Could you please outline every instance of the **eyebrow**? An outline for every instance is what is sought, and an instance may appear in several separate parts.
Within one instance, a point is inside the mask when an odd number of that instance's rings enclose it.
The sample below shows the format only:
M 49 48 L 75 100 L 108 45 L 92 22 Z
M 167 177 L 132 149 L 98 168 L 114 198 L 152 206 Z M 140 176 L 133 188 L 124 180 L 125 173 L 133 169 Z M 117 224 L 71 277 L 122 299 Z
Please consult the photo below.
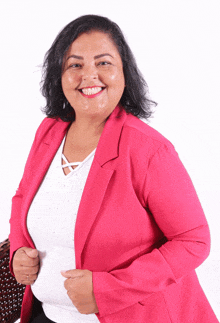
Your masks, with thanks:
M 108 53 L 104 53 L 102 54 L 101 54 L 94 56 L 94 59 L 96 59 L 100 58 L 104 56 L 109 56 L 113 58 L 113 56 Z M 84 58 L 82 56 L 74 55 L 74 54 L 70 56 L 67 58 L 67 60 L 71 58 L 74 58 L 82 60 Z

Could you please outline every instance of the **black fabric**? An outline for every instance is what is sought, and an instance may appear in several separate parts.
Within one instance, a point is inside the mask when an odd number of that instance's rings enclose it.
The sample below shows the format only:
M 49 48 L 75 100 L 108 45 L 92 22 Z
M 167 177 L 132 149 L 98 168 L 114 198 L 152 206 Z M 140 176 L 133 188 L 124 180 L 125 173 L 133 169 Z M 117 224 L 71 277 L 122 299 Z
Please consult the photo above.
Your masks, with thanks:
M 32 311 L 32 315 L 30 320 L 29 323 L 57 323 L 53 321 L 46 317 L 42 308 L 41 303 L 38 299 L 34 297 L 34 302 Z

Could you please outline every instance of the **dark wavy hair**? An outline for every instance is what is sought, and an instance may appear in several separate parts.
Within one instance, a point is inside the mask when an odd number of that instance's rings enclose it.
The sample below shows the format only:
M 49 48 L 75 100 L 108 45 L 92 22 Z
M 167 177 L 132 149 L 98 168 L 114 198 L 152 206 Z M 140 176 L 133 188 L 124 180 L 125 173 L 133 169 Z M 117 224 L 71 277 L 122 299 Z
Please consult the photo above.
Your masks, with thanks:
M 108 18 L 96 15 L 85 15 L 79 17 L 70 23 L 58 34 L 51 47 L 46 54 L 44 59 L 41 91 L 46 100 L 46 106 L 41 110 L 50 118 L 60 118 L 64 121 L 75 121 L 75 114 L 74 110 L 66 98 L 63 92 L 61 82 L 63 62 L 63 59 L 72 42 L 82 33 L 88 33 L 92 31 L 100 31 L 109 35 L 113 41 L 117 48 L 122 60 L 126 87 L 125 88 L 119 103 L 126 111 L 140 118 L 150 118 L 153 112 L 151 107 L 156 105 L 156 103 L 148 98 L 148 86 L 137 66 L 134 56 L 126 41 L 124 36 L 119 26 Z

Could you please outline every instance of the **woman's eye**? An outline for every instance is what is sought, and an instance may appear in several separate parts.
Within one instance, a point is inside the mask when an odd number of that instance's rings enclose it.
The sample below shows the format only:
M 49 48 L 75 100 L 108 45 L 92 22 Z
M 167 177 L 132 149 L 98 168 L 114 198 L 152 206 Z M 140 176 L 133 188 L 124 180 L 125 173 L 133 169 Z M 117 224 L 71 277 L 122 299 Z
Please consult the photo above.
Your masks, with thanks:
M 79 64 L 73 64 L 68 67 L 74 68 L 78 68 L 82 66 Z
M 106 65 L 110 65 L 110 63 L 105 61 L 100 62 L 98 65 L 105 66 Z

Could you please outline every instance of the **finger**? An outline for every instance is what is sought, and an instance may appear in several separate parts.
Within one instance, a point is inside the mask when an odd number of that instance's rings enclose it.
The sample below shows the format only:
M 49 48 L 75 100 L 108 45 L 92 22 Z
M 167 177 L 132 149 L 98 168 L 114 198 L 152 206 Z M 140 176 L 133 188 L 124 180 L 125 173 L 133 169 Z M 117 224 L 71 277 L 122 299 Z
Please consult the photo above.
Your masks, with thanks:
M 35 266 L 31 267 L 21 267 L 20 272 L 24 275 L 30 275 L 37 274 L 39 270 L 39 266 Z
M 26 252 L 20 261 L 21 266 L 28 267 L 33 267 L 38 266 L 40 261 L 39 258 L 40 257 L 32 258 L 26 255 Z
M 17 280 L 18 280 L 19 277 L 27 276 L 28 275 L 34 275 L 38 274 L 39 270 L 39 266 L 35 266 L 37 267 L 19 267 L 19 268 L 14 270 L 14 273 Z
M 84 276 L 84 270 L 74 269 L 75 270 L 61 271 L 62 276 L 66 278 L 78 278 Z
M 37 275 L 23 275 L 18 278 L 16 278 L 17 282 L 24 285 L 32 285 L 35 281 L 37 279 Z
M 29 267 L 18 265 L 20 266 L 14 266 L 13 268 L 16 279 L 18 282 L 18 277 L 25 276 L 23 275 L 37 274 L 39 271 L 39 267 L 40 269 L 39 265 L 33 267 Z
M 39 266 L 35 267 L 19 267 L 21 268 L 15 271 L 15 276 L 16 280 L 20 283 L 22 283 L 27 280 L 26 277 L 37 277 L 39 270 Z
M 70 288 L 71 285 L 72 287 L 72 284 L 70 284 L 69 279 L 66 279 L 64 282 L 64 287 L 68 292 Z
M 27 257 L 31 258 L 35 258 L 39 256 L 39 253 L 37 249 L 30 248 L 26 247 L 21 247 L 23 248 L 18 249 L 15 254 L 15 258 L 18 258 L 26 256 Z
M 23 275 L 22 280 L 25 281 L 32 282 L 30 281 L 35 281 L 37 278 L 37 274 L 32 274 L 34 275 L 30 274 L 32 275 Z
M 33 258 L 37 258 L 39 255 L 38 251 L 39 250 L 35 249 L 28 248 L 24 250 L 28 257 Z
M 33 285 L 35 282 L 37 278 L 33 277 L 35 278 L 31 278 L 23 279 L 21 283 L 21 284 L 26 285 Z
M 13 260 L 13 268 L 14 266 L 18 267 L 23 265 L 24 266 L 37 266 L 35 265 L 39 264 L 39 257 L 33 258 L 29 257 L 26 252 L 25 250 L 29 249 L 29 251 L 32 251 L 34 249 L 26 248 L 20 248 L 15 254 Z M 35 253 L 36 253 L 35 249 L 34 252 Z M 32 255 L 32 252 L 31 253 Z
M 39 261 L 36 261 L 36 259 L 31 259 L 30 257 L 30 260 L 26 260 L 18 264 L 18 265 L 21 269 L 22 267 L 29 268 L 35 267 L 39 266 Z

